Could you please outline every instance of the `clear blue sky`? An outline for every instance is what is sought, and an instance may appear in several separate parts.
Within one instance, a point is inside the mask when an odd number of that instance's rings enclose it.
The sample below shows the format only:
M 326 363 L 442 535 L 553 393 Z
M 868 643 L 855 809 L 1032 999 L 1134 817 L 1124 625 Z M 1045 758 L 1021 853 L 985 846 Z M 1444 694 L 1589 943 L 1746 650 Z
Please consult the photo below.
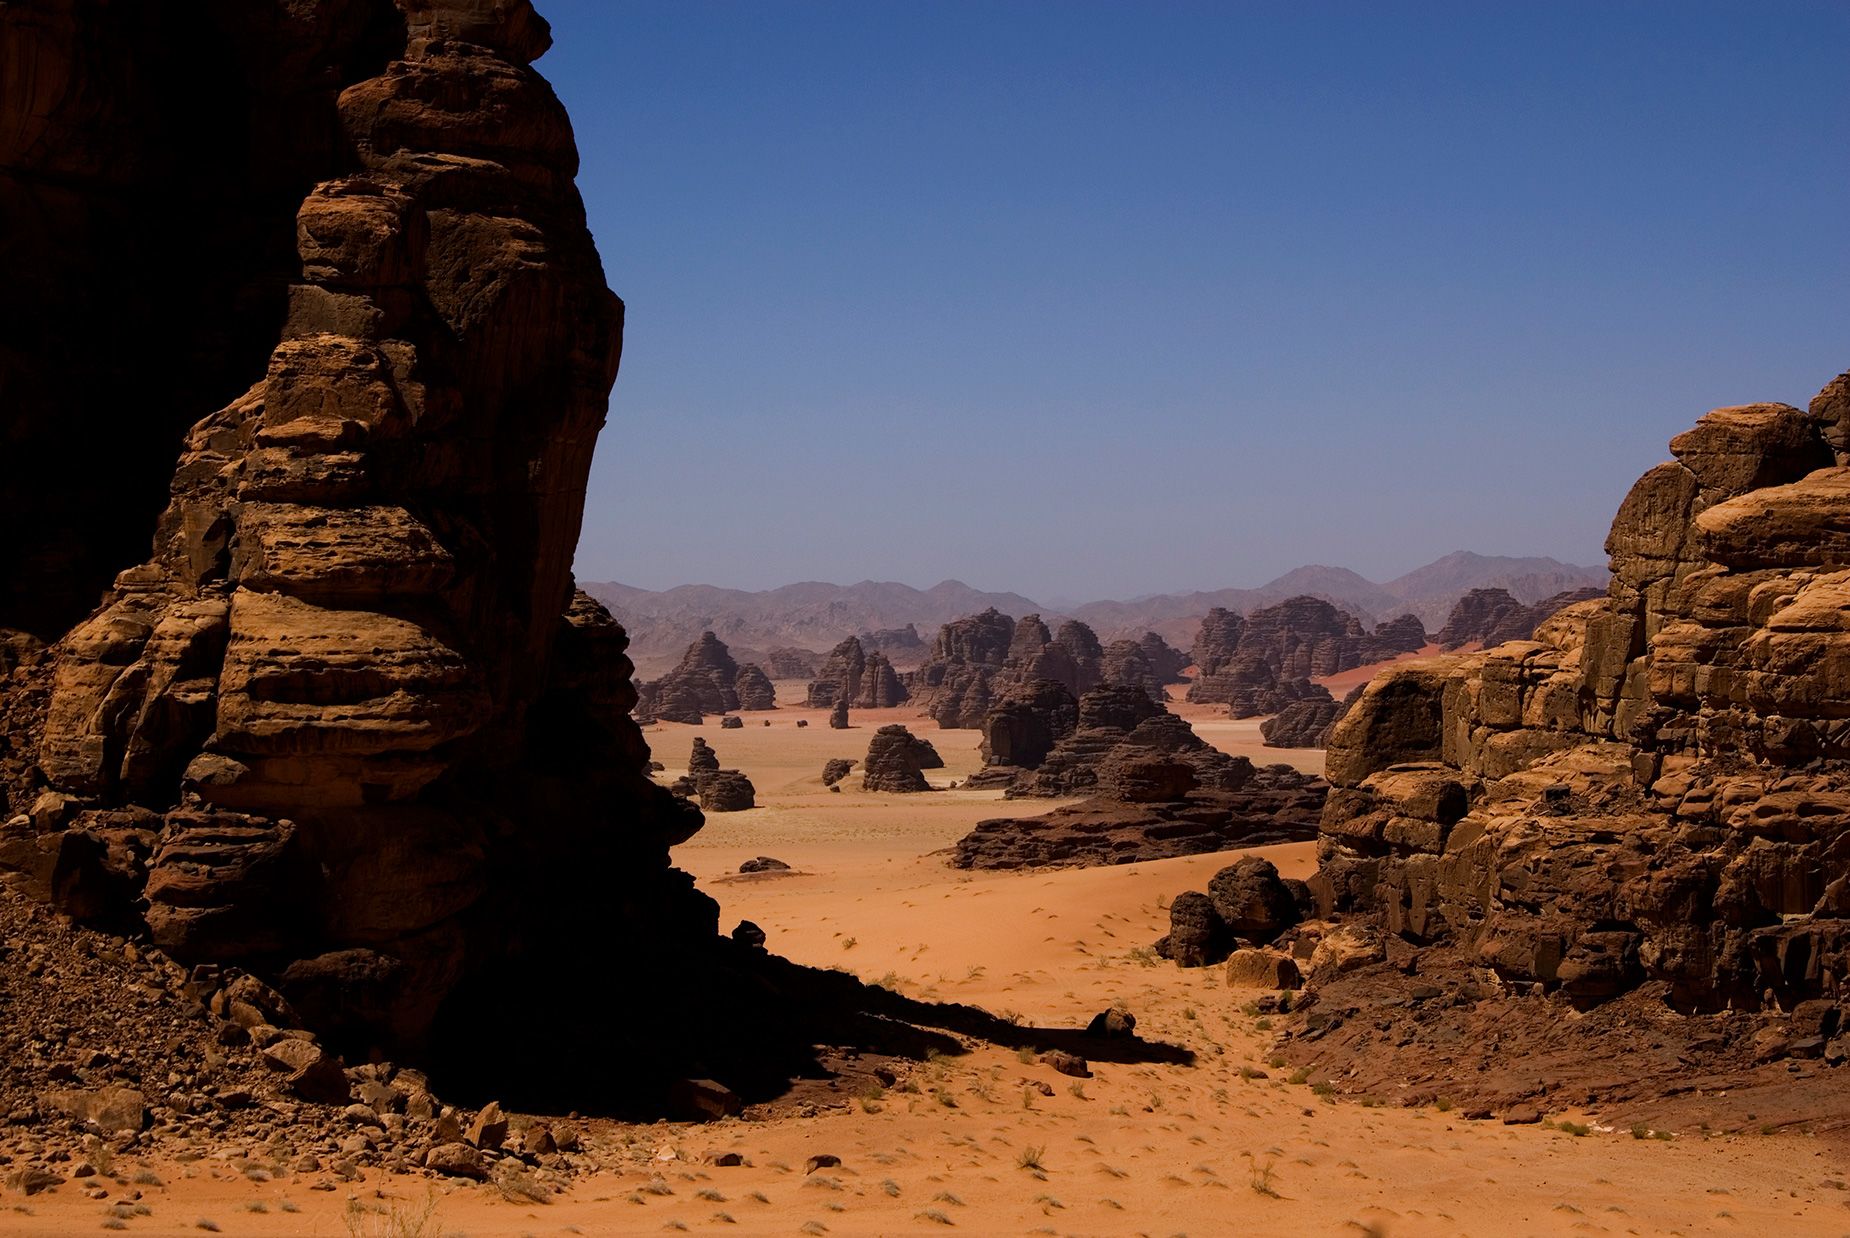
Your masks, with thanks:
M 1594 562 L 1623 490 L 1706 408 L 1764 399 L 1802 404 L 1850 362 L 1850 3 L 1186 3 L 540 0 L 556 42 L 540 64 L 572 112 L 583 163 L 579 181 L 611 285 L 628 303 L 627 346 L 592 481 L 578 575 L 659 588 L 689 581 L 755 588 L 802 579 L 944 579 L 1064 600 L 1259 582 L 1300 562 L 1340 564 L 1382 579 L 1456 548 Z

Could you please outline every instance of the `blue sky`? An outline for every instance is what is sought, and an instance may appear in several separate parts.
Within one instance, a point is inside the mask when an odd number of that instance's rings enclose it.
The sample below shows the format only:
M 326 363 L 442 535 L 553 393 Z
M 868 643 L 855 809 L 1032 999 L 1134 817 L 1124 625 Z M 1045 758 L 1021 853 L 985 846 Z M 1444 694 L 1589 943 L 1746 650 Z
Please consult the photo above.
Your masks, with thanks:
M 1623 491 L 1706 408 L 1763 399 L 1803 404 L 1850 360 L 1850 96 L 1842 87 L 1850 3 L 1196 3 L 540 0 L 556 45 L 538 64 L 571 110 L 583 162 L 579 182 L 611 285 L 629 305 L 625 356 L 594 470 L 577 573 L 656 588 L 694 581 L 756 589 L 800 579 L 944 579 L 1069 599 L 1258 583 L 1301 562 L 1335 563 L 1384 579 L 1455 548 L 1600 562 L 1604 534 Z

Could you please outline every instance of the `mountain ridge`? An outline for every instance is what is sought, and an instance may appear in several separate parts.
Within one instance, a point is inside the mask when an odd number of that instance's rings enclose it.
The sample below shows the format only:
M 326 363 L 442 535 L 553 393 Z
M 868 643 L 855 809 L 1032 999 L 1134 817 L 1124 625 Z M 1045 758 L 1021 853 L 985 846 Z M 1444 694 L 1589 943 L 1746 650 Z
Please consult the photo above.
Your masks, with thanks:
M 1051 624 L 1070 617 L 1089 623 L 1105 641 L 1153 630 L 1186 649 L 1203 614 L 1216 605 L 1243 612 L 1305 594 L 1325 599 L 1372 625 L 1404 613 L 1415 613 L 1430 631 L 1442 626 L 1455 600 L 1473 588 L 1501 587 L 1526 604 L 1582 586 L 1605 587 L 1607 570 L 1540 556 L 1504 556 L 1457 550 L 1385 582 L 1372 581 L 1349 568 L 1322 564 L 1300 565 L 1259 586 L 1153 594 L 1128 600 L 1100 600 L 1064 608 L 1047 607 L 1018 592 L 981 590 L 952 578 L 922 589 L 894 581 L 863 580 L 850 585 L 808 580 L 757 592 L 695 583 L 657 591 L 615 582 L 582 582 L 582 587 L 609 607 L 632 635 L 631 656 L 644 676 L 673 663 L 702 630 L 713 630 L 744 662 L 782 645 L 824 652 L 846 636 L 914 623 L 928 641 L 939 624 L 992 606 L 1014 617 L 1038 612 Z

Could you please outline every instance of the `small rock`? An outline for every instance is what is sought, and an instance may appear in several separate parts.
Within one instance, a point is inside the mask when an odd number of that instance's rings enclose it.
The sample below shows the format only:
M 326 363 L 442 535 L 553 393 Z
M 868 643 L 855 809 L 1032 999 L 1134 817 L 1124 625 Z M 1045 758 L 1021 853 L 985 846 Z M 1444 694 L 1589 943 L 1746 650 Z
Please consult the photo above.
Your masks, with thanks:
M 805 1176 L 812 1174 L 820 1169 L 839 1167 L 842 1163 L 838 1156 L 831 1154 L 816 1154 L 807 1158 L 805 1165 Z
M 1040 1055 L 1040 1062 L 1059 1073 L 1080 1078 L 1090 1078 L 1091 1074 L 1086 1059 L 1075 1054 L 1059 1050 L 1050 1050 Z
M 506 1140 L 509 1124 L 505 1114 L 497 1102 L 491 1102 L 480 1111 L 464 1136 L 464 1142 L 478 1148 L 493 1150 L 501 1147 Z
M 1536 1124 L 1541 1121 L 1542 1116 L 1539 1110 L 1531 1105 L 1522 1104 L 1513 1107 L 1505 1111 L 1502 1117 L 1503 1125 L 1521 1125 Z
M 445 1176 L 484 1180 L 489 1176 L 479 1152 L 467 1144 L 457 1142 L 437 1145 L 427 1152 L 424 1159 L 424 1166 L 431 1171 Z
M 1136 1016 L 1124 1008 L 1115 1006 L 1094 1016 L 1085 1030 L 1085 1036 L 1103 1039 L 1135 1039 Z

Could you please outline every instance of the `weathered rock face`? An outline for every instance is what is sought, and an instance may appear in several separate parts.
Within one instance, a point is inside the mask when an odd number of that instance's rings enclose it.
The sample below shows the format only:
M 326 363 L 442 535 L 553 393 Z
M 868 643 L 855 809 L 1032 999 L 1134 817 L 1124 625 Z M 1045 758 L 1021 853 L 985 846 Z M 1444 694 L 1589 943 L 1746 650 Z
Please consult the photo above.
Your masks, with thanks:
M 766 711 L 776 709 L 775 688 L 770 678 L 759 665 L 751 663 L 740 665 L 734 684 L 739 709 L 743 711 Z
M 879 729 L 872 738 L 864 763 L 863 788 L 870 791 L 899 792 L 918 792 L 931 790 L 921 770 L 942 766 L 942 760 L 930 745 L 914 736 L 904 725 L 890 724 Z
M 1171 905 L 1171 932 L 1155 944 L 1157 953 L 1183 967 L 1209 966 L 1227 959 L 1237 946 L 1266 947 L 1302 919 L 1301 893 L 1307 900 L 1303 882 L 1287 883 L 1269 860 L 1250 855 L 1221 870 L 1210 879 L 1206 894 L 1191 890 L 1177 895 Z M 1237 979 L 1230 973 L 1230 983 L 1262 983 L 1264 987 L 1295 987 L 1295 968 L 1287 974 L 1276 965 L 1260 968 L 1261 958 L 1249 958 Z
M 1037 768 L 1056 744 L 1078 728 L 1079 706 L 1069 689 L 1052 679 L 1032 679 L 1013 688 L 984 718 L 981 752 L 987 767 L 1009 767 L 1011 780 L 1015 771 Z
M 565 111 L 529 62 L 547 47 L 546 27 L 523 0 L 309 0 L 288 6 L 211 4 L 144 17 L 50 0 L 0 21 L 10 89 L 0 92 L 0 163 L 15 305 L 30 306 L 37 325 L 8 320 L 1 349 L 10 458 L 84 459 L 83 470 L 23 470 L 1 501 L 22 504 L 23 553 L 0 564 L 0 623 L 64 636 L 9 676 L 4 719 L 12 817 L 0 831 L 0 862 L 31 891 L 90 917 L 135 920 L 180 960 L 234 962 L 270 977 L 312 1026 L 338 1024 L 357 1047 L 422 1044 L 437 1027 L 480 1028 L 495 976 L 550 970 L 558 942 L 645 934 L 665 952 L 714 937 L 716 908 L 668 865 L 668 848 L 699 829 L 701 814 L 648 781 L 623 630 L 569 578 L 590 458 L 617 365 L 623 306 L 605 287 L 573 179 L 577 160 Z
M 1187 787 L 1195 768 L 1180 759 L 1124 748 L 1107 764 L 1100 788 L 1107 793 L 1039 816 L 999 818 L 982 821 L 956 845 L 952 863 L 959 868 L 1004 869 L 1037 866 L 1069 867 L 1129 863 L 1313 838 L 1327 788 L 1323 780 L 1280 765 L 1254 770 L 1237 791 L 1201 787 L 1183 790 L 1180 798 L 1160 800 L 1153 797 Z
M 867 656 L 857 692 L 853 694 L 852 705 L 857 708 L 892 708 L 908 701 L 908 692 L 885 653 L 876 652 Z
M 1326 689 L 1313 685 L 1313 693 L 1287 705 L 1276 714 L 1261 723 L 1260 728 L 1264 745 L 1269 747 L 1308 748 L 1321 746 L 1330 728 L 1343 711 L 1343 706 L 1334 699 Z
M 831 708 L 839 702 L 851 702 L 859 695 L 867 658 L 860 641 L 850 636 L 838 644 L 830 653 L 807 690 L 806 705 L 811 708 Z
M 1408 614 L 1384 624 L 1369 634 L 1355 617 L 1318 598 L 1300 595 L 1242 618 L 1217 607 L 1205 617 L 1193 649 L 1199 675 L 1188 690 L 1188 701 L 1200 703 L 1229 703 L 1236 717 L 1275 713 L 1293 700 L 1311 698 L 1309 678 L 1326 676 L 1417 650 L 1425 644 L 1425 633 L 1417 618 Z
M 1317 894 L 1323 909 L 1379 915 L 1385 927 L 1415 941 L 1455 940 L 1511 981 L 1561 990 L 1588 1004 L 1654 979 L 1687 1009 L 1756 1008 L 1836 995 L 1850 966 L 1850 527 L 1850 468 L 1843 463 L 1842 378 L 1805 411 L 1773 404 L 1716 410 L 1671 443 L 1677 461 L 1647 471 L 1621 505 L 1607 543 L 1615 580 L 1606 599 L 1572 605 L 1542 622 L 1532 638 L 1379 676 L 1331 734 L 1328 768 L 1335 789 L 1323 816 Z
M 720 766 L 716 752 L 707 744 L 703 737 L 696 736 L 693 740 L 687 768 L 688 775 L 697 779 L 702 773 L 717 772 Z
M 924 663 L 907 677 L 906 684 L 915 705 L 946 729 L 979 727 L 994 698 L 990 683 L 1006 663 L 1015 634 L 1015 622 L 993 608 L 946 624 L 940 630 Z
M 1103 680 L 1104 653 L 1094 632 L 1084 623 L 1068 620 L 1053 634 L 1037 613 L 1015 621 L 993 609 L 946 624 L 926 661 L 906 678 L 914 702 L 944 728 L 981 728 L 992 707 L 1021 686 L 1040 680 L 1058 683 L 1075 699 Z M 1134 667 L 1122 673 L 1148 675 Z
M 674 721 L 698 725 L 706 715 L 727 713 L 741 707 L 737 685 L 741 672 L 725 644 L 712 631 L 707 631 L 687 649 L 680 663 L 666 675 L 641 690 L 646 700 L 646 717 L 657 720 Z
M 927 646 L 914 624 L 909 623 L 900 628 L 881 629 L 859 633 L 857 638 L 864 651 L 882 653 L 892 660 L 899 660 L 909 665 L 921 660 L 927 651 Z
M 1163 685 L 1183 682 L 1183 672 L 1190 663 L 1189 656 L 1171 646 L 1157 632 L 1147 631 L 1138 641 L 1146 656 L 1153 671 Z
M 703 773 L 695 778 L 695 787 L 703 808 L 709 812 L 724 812 L 743 811 L 755 807 L 755 788 L 748 778 L 739 770 L 716 770 Z
M 1537 627 L 1556 612 L 1571 604 L 1605 597 L 1601 590 L 1587 589 L 1557 594 L 1533 605 L 1524 605 L 1502 588 L 1482 588 L 1469 591 L 1456 602 L 1445 625 L 1433 638 L 1445 650 L 1455 650 L 1472 641 L 1486 648 L 1510 641 L 1532 639 Z

